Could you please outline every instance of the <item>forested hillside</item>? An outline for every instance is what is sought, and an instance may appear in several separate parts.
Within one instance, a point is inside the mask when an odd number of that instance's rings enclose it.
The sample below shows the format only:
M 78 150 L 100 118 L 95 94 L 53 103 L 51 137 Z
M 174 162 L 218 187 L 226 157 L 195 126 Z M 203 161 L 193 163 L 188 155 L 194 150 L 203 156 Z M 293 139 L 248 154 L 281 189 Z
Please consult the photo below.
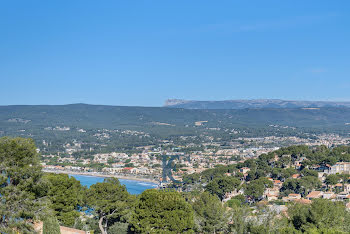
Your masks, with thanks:
M 273 124 L 277 124 L 298 127 L 321 128 L 345 128 L 350 121 L 350 108 L 341 107 L 337 108 L 332 107 L 311 109 L 306 108 L 286 109 L 253 109 L 231 110 L 195 110 L 155 107 L 137 107 L 73 104 L 71 105 L 57 105 L 47 106 L 43 105 L 23 106 L 0 106 L 0 125 L 1 129 L 8 127 L 16 127 L 25 128 L 29 127 L 70 126 L 85 128 L 131 129 L 136 129 L 140 130 L 164 127 L 171 127 L 174 125 L 177 127 L 193 127 L 196 121 L 207 121 L 204 126 L 213 127 L 263 127 Z
M 47 106 L 43 105 L 27 106 L 0 106 L 0 136 L 17 136 L 33 138 L 40 148 L 45 148 L 50 152 L 55 152 L 62 149 L 63 145 L 76 140 L 85 143 L 86 148 L 105 145 L 112 150 L 119 150 L 124 147 L 131 149 L 138 146 L 154 144 L 163 140 L 170 140 L 176 143 L 183 144 L 183 136 L 196 136 L 189 142 L 194 143 L 204 142 L 210 139 L 223 143 L 242 137 L 289 136 L 296 136 L 309 139 L 313 134 L 328 133 L 336 133 L 347 136 L 350 129 L 350 108 L 288 109 L 252 109 L 230 110 L 195 110 L 175 108 L 153 107 L 137 107 L 73 104 L 71 105 L 57 105 Z M 42 145 L 44 141 L 49 144 Z

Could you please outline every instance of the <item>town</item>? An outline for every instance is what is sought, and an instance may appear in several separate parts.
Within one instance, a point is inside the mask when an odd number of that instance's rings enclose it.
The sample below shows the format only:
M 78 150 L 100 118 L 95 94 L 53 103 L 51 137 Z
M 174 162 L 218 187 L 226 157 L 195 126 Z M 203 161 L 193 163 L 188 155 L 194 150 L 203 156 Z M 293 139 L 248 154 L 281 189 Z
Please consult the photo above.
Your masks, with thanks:
M 238 166 L 250 161 L 259 159 L 259 156 L 273 153 L 281 148 L 295 145 L 306 146 L 312 148 L 321 146 L 329 149 L 350 143 L 350 138 L 342 137 L 335 134 L 323 134 L 314 136 L 311 140 L 295 137 L 275 137 L 277 136 L 247 138 L 241 137 L 224 146 L 219 142 L 208 142 L 200 144 L 189 143 L 185 145 L 176 145 L 170 141 L 162 141 L 160 145 L 149 145 L 137 148 L 138 153 L 129 154 L 124 152 L 96 153 L 85 158 L 76 157 L 76 151 L 83 155 L 82 150 L 83 141 L 64 145 L 65 152 L 59 152 L 55 155 L 42 155 L 41 163 L 45 171 L 49 172 L 107 176 L 114 176 L 118 178 L 127 178 L 152 181 L 158 183 L 160 188 L 171 186 L 171 180 L 163 181 L 162 177 L 163 165 L 163 156 L 178 156 L 171 175 L 178 181 L 183 181 L 188 175 L 201 173 L 207 170 L 229 165 Z M 350 162 L 340 162 L 335 161 L 324 164 L 307 166 L 308 173 L 314 175 L 322 186 L 317 186 L 322 190 L 311 190 L 309 194 L 291 193 L 280 193 L 286 179 L 266 177 L 272 182 L 273 187 L 267 187 L 259 198 L 268 201 L 279 201 L 283 202 L 298 201 L 307 203 L 314 198 L 322 198 L 340 200 L 350 198 L 350 184 L 339 178 L 333 178 L 335 175 L 350 174 Z M 282 167 L 289 171 L 290 178 L 297 180 L 303 178 L 305 170 L 303 165 L 308 159 L 302 156 L 292 160 L 290 155 L 283 155 L 280 159 L 275 155 L 271 162 L 287 159 L 291 162 Z M 242 184 L 249 183 L 248 175 L 251 168 L 247 167 L 237 167 L 242 175 L 241 179 Z M 245 194 L 243 188 L 238 191 L 236 190 L 225 193 L 223 201 L 227 201 L 236 196 Z M 226 176 L 234 176 L 234 173 L 225 173 Z M 332 177 L 332 183 L 328 182 Z

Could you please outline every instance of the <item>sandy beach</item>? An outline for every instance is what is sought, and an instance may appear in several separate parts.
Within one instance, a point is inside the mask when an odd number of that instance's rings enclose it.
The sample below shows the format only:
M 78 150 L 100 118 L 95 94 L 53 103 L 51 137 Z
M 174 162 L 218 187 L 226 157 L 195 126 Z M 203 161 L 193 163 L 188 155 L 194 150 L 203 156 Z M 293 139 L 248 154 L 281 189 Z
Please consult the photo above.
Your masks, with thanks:
M 95 172 L 81 172 L 71 171 L 55 170 L 51 170 L 43 169 L 44 172 L 60 174 L 66 174 L 83 175 L 87 176 L 106 177 L 112 177 L 120 179 L 133 180 L 145 182 L 149 182 L 157 184 L 160 182 L 155 179 L 142 178 L 133 176 L 112 175 L 108 174 L 103 174 Z

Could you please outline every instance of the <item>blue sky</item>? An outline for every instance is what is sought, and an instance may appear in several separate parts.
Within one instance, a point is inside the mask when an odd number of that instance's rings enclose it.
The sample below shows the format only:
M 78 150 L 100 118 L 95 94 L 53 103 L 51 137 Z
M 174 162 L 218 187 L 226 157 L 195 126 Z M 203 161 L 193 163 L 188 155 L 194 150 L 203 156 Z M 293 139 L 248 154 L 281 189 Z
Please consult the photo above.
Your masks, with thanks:
M 174 1 L 160 0 L 136 1 L 128 0 L 98 1 L 78 0 L 42 1 L 13 0 L 0 2 L 0 105 L 21 104 L 54 104 L 83 103 L 117 105 L 161 106 L 166 98 L 178 98 L 196 100 L 212 100 L 274 98 L 301 100 L 350 100 L 350 1 L 303 0 L 277 1 L 232 1 L 178 0 Z

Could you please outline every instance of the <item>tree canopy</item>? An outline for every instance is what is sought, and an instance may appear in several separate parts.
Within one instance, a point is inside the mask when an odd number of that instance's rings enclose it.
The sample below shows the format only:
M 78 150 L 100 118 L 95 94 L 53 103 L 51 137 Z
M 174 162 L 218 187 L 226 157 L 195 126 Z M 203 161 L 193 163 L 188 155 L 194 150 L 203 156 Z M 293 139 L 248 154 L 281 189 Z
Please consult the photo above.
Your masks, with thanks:
M 210 182 L 208 184 L 205 188 L 208 192 L 214 195 L 217 195 L 222 201 L 224 198 L 225 194 L 234 190 L 237 189 L 241 182 L 238 178 L 234 177 L 226 176 L 221 176 L 223 177 L 216 178 Z
M 311 205 L 295 204 L 290 206 L 288 210 L 289 220 L 295 229 L 305 232 L 309 230 L 332 230 L 335 232 L 320 232 L 323 233 L 338 233 L 343 232 L 350 233 L 350 213 L 346 209 L 342 202 L 333 202 L 328 200 L 322 199 L 314 199 Z
M 47 183 L 43 182 L 41 168 L 35 146 L 34 141 L 30 139 L 18 138 L 9 138 L 5 137 L 0 139 L 0 186 L 0 218 L 1 216 L 0 229 L 1 232 L 8 232 L 16 230 L 23 232 L 30 232 L 32 228 L 31 222 L 45 216 L 47 209 L 48 202 L 45 198 L 45 193 L 47 190 Z
M 121 185 L 118 179 L 114 178 L 106 178 L 103 183 L 97 183 L 91 186 L 87 192 L 87 203 L 97 214 L 99 221 L 99 227 L 102 234 L 107 233 L 109 227 L 115 222 L 121 222 L 125 221 L 130 210 L 133 198 L 127 191 L 124 185 Z
M 83 197 L 85 192 L 79 181 L 77 181 L 74 177 L 70 177 L 66 174 L 54 174 L 50 173 L 52 174 L 47 174 L 43 177 L 50 182 L 48 191 L 47 195 L 50 199 L 51 203 L 50 207 L 54 210 L 55 215 L 56 215 L 58 220 L 63 224 L 67 226 L 73 226 L 77 217 L 79 217 L 78 206 L 83 204 Z
M 207 192 L 202 192 L 199 196 L 194 198 L 196 200 L 192 204 L 194 211 L 195 211 L 196 229 L 197 232 L 214 233 L 220 231 L 224 231 L 227 225 L 228 221 L 228 217 L 226 214 L 226 208 L 222 204 L 218 197 Z
M 179 192 L 171 191 L 162 191 L 151 189 L 143 192 L 138 198 L 131 221 L 132 230 L 137 233 L 192 233 L 194 225 L 193 210 L 190 204 L 186 202 Z
M 248 184 L 247 184 L 244 192 L 245 194 L 246 195 L 250 197 L 254 200 L 257 200 L 262 197 L 263 194 L 266 188 L 270 188 L 273 187 L 273 182 L 264 177 L 262 177 L 260 178 L 252 181 Z

